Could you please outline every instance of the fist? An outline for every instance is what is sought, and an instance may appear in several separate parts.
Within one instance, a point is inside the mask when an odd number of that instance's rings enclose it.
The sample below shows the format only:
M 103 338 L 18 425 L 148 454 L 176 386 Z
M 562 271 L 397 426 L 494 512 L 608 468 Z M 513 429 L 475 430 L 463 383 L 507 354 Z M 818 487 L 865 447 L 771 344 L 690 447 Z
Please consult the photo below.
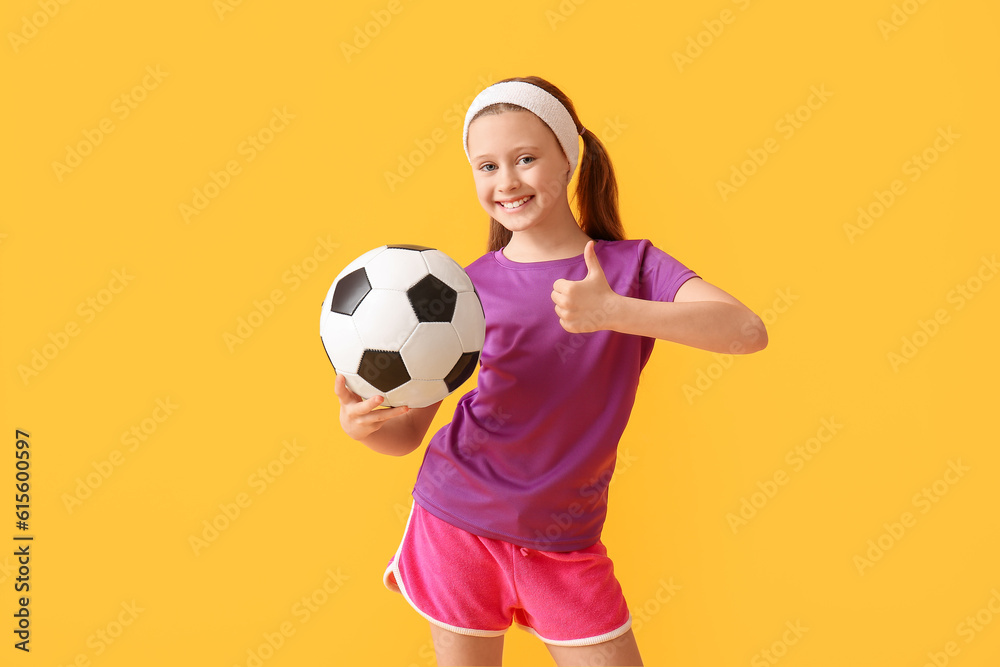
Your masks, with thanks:
M 610 328 L 611 315 L 616 308 L 620 297 L 611 288 L 601 267 L 594 249 L 594 241 L 590 240 L 584 248 L 584 257 L 588 271 L 586 277 L 579 281 L 560 279 L 555 281 L 551 296 L 561 326 L 570 333 L 586 333 Z

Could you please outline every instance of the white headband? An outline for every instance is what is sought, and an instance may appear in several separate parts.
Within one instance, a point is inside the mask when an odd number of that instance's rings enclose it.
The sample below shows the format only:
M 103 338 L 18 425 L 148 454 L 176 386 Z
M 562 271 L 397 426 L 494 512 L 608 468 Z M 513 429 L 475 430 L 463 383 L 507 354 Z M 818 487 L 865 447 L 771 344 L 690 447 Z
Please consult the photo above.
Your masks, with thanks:
M 491 85 L 479 93 L 468 110 L 465 119 L 463 135 L 463 142 L 467 157 L 471 163 L 468 146 L 468 132 L 471 121 L 479 111 L 488 106 L 499 103 L 510 103 L 524 108 L 538 116 L 554 133 L 570 163 L 570 174 L 574 172 L 578 162 L 579 150 L 576 127 L 569 112 L 558 99 L 543 89 L 533 84 L 519 81 L 509 81 Z

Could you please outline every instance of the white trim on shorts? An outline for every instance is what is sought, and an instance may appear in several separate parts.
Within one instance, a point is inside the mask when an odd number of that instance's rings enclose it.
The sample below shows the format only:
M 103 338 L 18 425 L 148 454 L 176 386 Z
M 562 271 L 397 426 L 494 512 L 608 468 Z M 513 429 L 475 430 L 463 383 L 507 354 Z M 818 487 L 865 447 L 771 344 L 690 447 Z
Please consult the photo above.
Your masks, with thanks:
M 628 618 L 622 626 L 606 633 L 592 637 L 573 640 L 554 640 L 545 638 L 540 635 L 531 627 L 516 623 L 520 628 L 532 634 L 540 639 L 544 643 L 557 646 L 590 646 L 612 640 L 624 634 L 631 628 L 632 620 L 630 612 Z
M 399 561 L 401 549 L 406 537 L 415 508 L 415 501 L 413 501 L 404 532 L 392 562 L 385 570 L 383 576 L 383 583 L 389 591 L 396 592 L 388 585 L 388 576 L 390 572 L 394 575 L 399 591 L 414 610 L 427 620 L 436 625 L 452 632 L 465 635 L 485 637 L 493 637 L 503 635 L 508 631 L 510 627 L 496 631 L 465 628 L 448 624 L 432 617 L 418 607 L 407 592 L 402 578 L 399 571 Z

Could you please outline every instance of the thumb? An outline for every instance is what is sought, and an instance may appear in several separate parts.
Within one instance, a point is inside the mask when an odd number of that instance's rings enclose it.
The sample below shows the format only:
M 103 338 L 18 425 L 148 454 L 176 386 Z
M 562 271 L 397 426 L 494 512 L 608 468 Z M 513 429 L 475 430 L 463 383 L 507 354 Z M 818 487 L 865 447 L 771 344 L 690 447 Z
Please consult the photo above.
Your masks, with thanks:
M 585 263 L 588 269 L 587 277 L 595 276 L 604 277 L 604 273 L 596 254 L 595 245 L 595 240 L 590 240 L 585 247 L 584 254 Z

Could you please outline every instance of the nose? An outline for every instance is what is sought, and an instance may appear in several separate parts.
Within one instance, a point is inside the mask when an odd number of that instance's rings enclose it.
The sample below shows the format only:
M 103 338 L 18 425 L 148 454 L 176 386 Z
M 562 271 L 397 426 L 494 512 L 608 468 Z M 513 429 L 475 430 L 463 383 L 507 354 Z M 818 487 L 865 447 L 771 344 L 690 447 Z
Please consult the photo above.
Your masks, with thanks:
M 503 169 L 498 180 L 498 189 L 503 192 L 514 190 L 519 187 L 520 183 L 516 170 L 512 169 Z

